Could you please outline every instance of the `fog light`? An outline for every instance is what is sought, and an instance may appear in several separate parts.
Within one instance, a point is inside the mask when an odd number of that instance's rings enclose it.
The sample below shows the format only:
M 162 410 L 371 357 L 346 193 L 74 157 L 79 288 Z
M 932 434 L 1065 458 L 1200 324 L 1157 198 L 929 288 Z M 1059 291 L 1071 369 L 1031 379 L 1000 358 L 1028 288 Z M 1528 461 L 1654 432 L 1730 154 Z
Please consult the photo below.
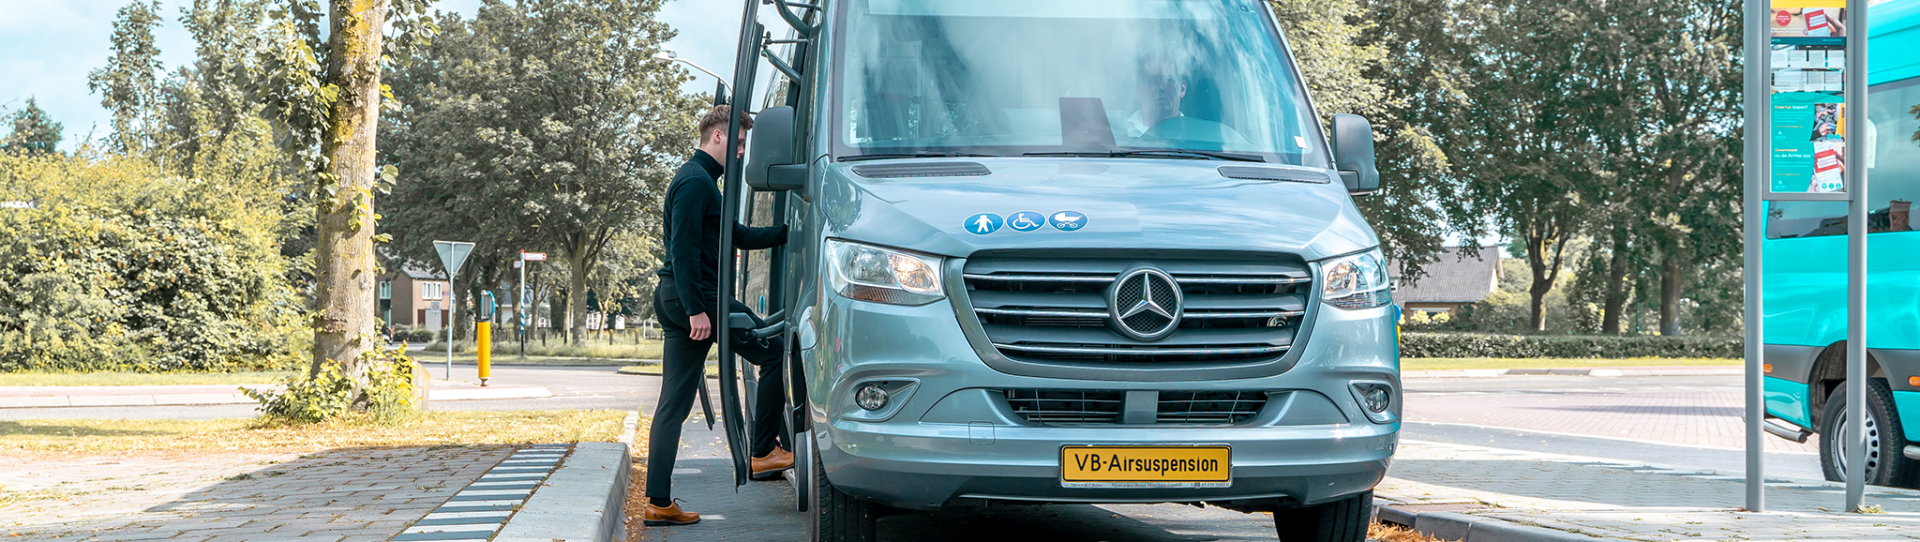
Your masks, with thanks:
M 1393 410 L 1395 400 L 1395 393 L 1393 387 L 1390 383 L 1377 381 L 1361 381 L 1352 383 L 1350 389 L 1354 397 L 1362 408 L 1363 413 L 1372 421 L 1376 423 L 1389 423 L 1395 421 L 1395 414 Z
M 865 384 L 856 391 L 855 398 L 857 405 L 866 411 L 879 411 L 887 406 L 889 398 L 888 392 L 877 384 Z
M 1379 386 L 1369 386 L 1363 393 L 1366 408 L 1370 411 L 1376 413 L 1381 413 L 1386 411 L 1390 405 L 1390 394 L 1386 388 Z

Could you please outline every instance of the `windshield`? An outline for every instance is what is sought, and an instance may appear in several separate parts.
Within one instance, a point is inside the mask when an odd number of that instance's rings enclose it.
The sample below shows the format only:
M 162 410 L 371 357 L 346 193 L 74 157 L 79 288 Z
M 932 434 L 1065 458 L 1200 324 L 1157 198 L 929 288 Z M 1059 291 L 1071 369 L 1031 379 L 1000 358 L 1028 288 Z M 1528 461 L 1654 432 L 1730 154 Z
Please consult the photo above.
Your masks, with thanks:
M 1327 167 L 1322 135 L 1258 0 L 854 0 L 845 2 L 835 38 L 835 152 L 843 159 L 860 155 L 941 154 L 1016 156 L 1033 153 L 1101 154 L 1119 152 L 1185 150 L 1229 153 L 1273 163 Z M 1171 152 L 1146 152 L 1154 156 L 1182 156 Z

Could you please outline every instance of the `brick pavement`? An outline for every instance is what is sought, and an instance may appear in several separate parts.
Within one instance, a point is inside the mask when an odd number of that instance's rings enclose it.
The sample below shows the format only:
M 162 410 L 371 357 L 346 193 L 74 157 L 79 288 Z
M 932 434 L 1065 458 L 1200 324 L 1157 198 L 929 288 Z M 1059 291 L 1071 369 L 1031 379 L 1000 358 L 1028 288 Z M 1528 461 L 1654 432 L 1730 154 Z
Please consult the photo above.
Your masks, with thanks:
M 69 455 L 59 454 L 9 454 L 0 458 L 9 465 L 0 476 L 0 539 L 67 541 L 114 540 L 273 541 L 381 541 L 401 531 L 506 457 L 513 449 L 505 446 L 475 446 L 438 449 L 417 447 L 340 449 L 309 454 L 180 452 Z
M 1684 388 L 1676 387 L 1656 390 L 1609 391 L 1603 389 L 1538 392 L 1452 392 L 1407 394 L 1405 416 L 1408 421 L 1455 423 L 1617 438 L 1628 438 L 1696 446 L 1745 449 L 1745 426 L 1741 416 L 1744 398 L 1740 388 L 1716 387 Z M 1812 439 L 1803 444 L 1769 436 L 1764 440 L 1767 451 L 1817 453 L 1817 442 Z
M 1382 503 L 1404 503 L 1416 509 L 1452 511 L 1590 535 L 1645 541 L 1706 540 L 1920 540 L 1920 491 L 1868 487 L 1866 504 L 1882 506 L 1884 514 L 1852 514 L 1836 512 L 1844 504 L 1841 486 L 1821 481 L 1772 480 L 1767 491 L 1768 514 L 1743 512 L 1744 485 L 1738 476 L 1726 473 L 1599 459 L 1407 440 L 1397 455 L 1388 478 L 1376 490 Z

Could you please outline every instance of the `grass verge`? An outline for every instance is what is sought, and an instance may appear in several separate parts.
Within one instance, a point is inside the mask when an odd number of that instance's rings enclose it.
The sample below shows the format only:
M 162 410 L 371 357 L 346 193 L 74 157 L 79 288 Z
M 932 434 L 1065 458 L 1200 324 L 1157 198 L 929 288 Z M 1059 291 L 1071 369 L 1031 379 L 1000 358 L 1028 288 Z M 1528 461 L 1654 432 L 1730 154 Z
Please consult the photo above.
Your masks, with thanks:
M 1448 542 L 1441 539 L 1419 533 L 1410 529 L 1394 525 L 1379 523 L 1370 524 L 1367 536 L 1367 540 L 1382 542 Z
M 1739 359 L 1705 358 L 1402 358 L 1401 369 L 1406 371 L 1423 370 L 1500 369 L 1565 368 L 1667 366 L 1739 366 L 1743 362 Z
M 106 372 L 73 373 L 39 372 L 0 373 L 0 386 L 105 386 L 178 385 L 210 385 L 275 384 L 292 375 L 292 371 L 267 371 L 261 372 L 203 373 L 152 373 Z
M 0 451 L 96 452 L 194 450 L 276 450 L 297 451 L 366 446 L 456 446 L 486 444 L 616 442 L 627 411 L 605 410 L 429 412 L 406 422 L 383 424 L 356 419 L 301 426 L 271 425 L 255 419 L 179 420 L 34 420 L 0 421 Z
M 631 339 L 619 340 L 611 344 L 601 340 L 589 339 L 586 343 L 578 345 L 567 344 L 563 341 L 552 341 L 544 345 L 537 342 L 530 342 L 525 345 L 525 355 L 529 358 L 567 358 L 632 359 L 660 359 L 662 348 L 660 339 L 645 339 L 636 344 Z M 493 347 L 493 354 L 496 360 L 521 356 L 521 346 L 517 343 L 496 343 Z M 444 358 L 446 350 L 445 343 L 433 343 L 426 346 L 425 352 L 414 351 L 418 356 L 429 357 L 435 354 Z M 463 341 L 454 344 L 456 360 L 463 354 L 471 356 L 475 349 L 474 343 Z

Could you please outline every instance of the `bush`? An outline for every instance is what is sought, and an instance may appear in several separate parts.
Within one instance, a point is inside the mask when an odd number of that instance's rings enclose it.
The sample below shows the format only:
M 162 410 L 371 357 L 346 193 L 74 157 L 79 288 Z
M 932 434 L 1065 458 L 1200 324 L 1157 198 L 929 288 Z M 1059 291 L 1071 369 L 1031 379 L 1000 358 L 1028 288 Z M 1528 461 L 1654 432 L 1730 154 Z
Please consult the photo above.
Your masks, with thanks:
M 1735 337 L 1667 336 L 1618 336 L 1516 335 L 1449 333 L 1402 333 L 1400 342 L 1401 356 L 1407 358 L 1623 358 L 1650 357 L 1685 358 L 1739 358 L 1744 356 L 1744 339 Z
M 412 342 L 429 342 L 434 340 L 435 334 L 433 330 L 422 328 L 415 328 L 409 333 L 408 340 Z
M 168 175 L 139 160 L 53 156 L 34 158 L 0 155 L 0 201 L 35 201 L 34 208 L 0 210 L 0 291 L 0 371 L 214 371 L 275 368 L 289 364 L 308 336 L 297 292 L 282 279 L 288 265 L 273 241 L 273 216 L 228 193 L 234 186 Z
M 367 368 L 366 381 L 357 390 L 341 364 L 331 360 L 322 364 L 318 373 L 310 376 L 304 372 L 288 378 L 283 391 L 243 388 L 243 392 L 260 403 L 259 411 L 272 422 L 299 424 L 326 422 L 351 411 L 364 411 L 377 421 L 396 421 L 410 417 L 420 411 L 419 391 L 427 382 L 415 378 L 425 374 L 414 361 L 398 349 L 377 348 L 361 354 L 360 363 Z

